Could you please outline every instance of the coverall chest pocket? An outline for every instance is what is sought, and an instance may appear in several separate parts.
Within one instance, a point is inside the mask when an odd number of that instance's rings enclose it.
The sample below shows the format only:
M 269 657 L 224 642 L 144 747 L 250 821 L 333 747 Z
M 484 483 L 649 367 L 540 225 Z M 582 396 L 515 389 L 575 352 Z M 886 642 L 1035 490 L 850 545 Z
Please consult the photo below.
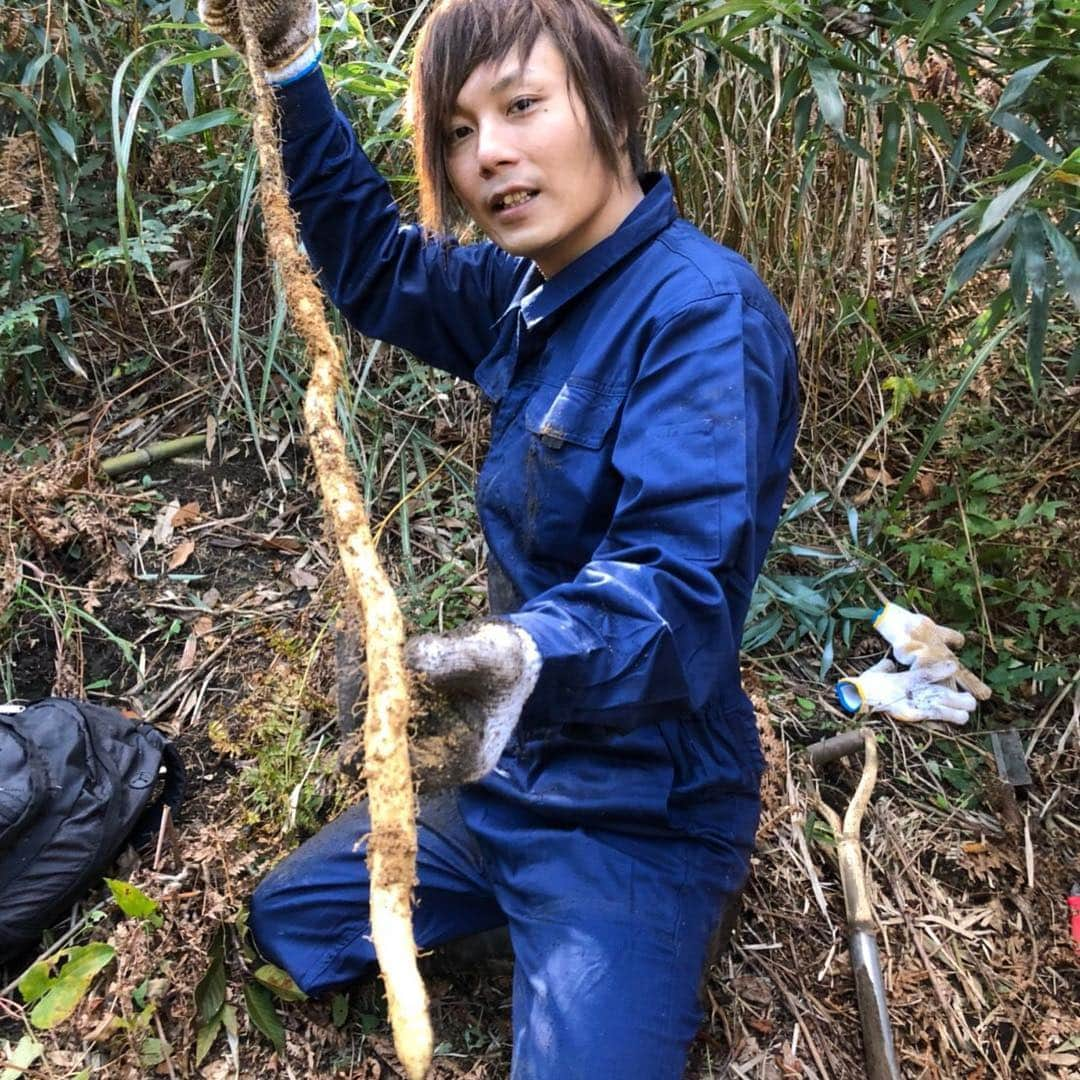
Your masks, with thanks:
M 587 561 L 598 544 L 610 520 L 618 493 L 618 478 L 611 466 L 612 434 L 626 391 L 605 389 L 572 380 L 560 387 L 540 386 L 524 410 L 527 442 L 525 461 L 525 539 L 531 555 L 543 554 L 571 561 Z

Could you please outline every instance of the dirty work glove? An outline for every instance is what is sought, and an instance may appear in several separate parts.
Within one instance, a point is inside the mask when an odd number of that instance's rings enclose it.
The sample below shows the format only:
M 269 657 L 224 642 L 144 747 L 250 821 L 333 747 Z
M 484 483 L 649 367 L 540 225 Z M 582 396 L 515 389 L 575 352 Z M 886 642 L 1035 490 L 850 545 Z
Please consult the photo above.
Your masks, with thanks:
M 411 638 L 405 648 L 405 663 L 437 695 L 442 696 L 450 708 L 462 717 L 471 737 L 455 763 L 451 780 L 459 784 L 480 779 L 494 768 L 518 722 L 522 708 L 535 686 L 543 662 L 536 644 L 526 631 L 505 620 L 483 618 L 446 634 L 429 634 Z
M 897 661 L 916 670 L 946 662 L 956 663 L 955 681 L 978 699 L 984 701 L 991 697 L 991 690 L 973 673 L 958 661 L 952 650 L 964 644 L 964 634 L 939 625 L 926 616 L 910 612 L 896 604 L 887 603 L 876 616 L 873 625 L 878 632 L 891 646 Z
M 958 665 L 955 659 L 908 670 L 898 670 L 896 664 L 886 657 L 856 678 L 846 678 L 839 681 L 836 690 L 840 704 L 848 713 L 881 712 L 903 721 L 912 722 L 938 720 L 956 724 L 965 724 L 978 703 L 971 694 L 955 690 L 940 683 L 957 675 Z
M 294 80 L 314 69 L 321 55 L 318 39 L 318 0 L 249 0 L 253 27 L 262 46 L 268 83 L 281 84 Z M 221 36 L 234 50 L 243 53 L 244 45 L 237 0 L 198 0 L 198 12 L 207 29 Z

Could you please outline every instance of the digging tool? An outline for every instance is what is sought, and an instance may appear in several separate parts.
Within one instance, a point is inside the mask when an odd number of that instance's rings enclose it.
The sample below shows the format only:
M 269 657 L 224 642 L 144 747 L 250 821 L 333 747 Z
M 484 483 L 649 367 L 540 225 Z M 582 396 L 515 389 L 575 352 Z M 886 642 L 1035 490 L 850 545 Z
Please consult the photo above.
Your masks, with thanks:
M 896 1057 L 879 958 L 874 919 L 870 906 L 860 846 L 860 826 L 876 780 L 878 763 L 876 742 L 870 729 L 862 728 L 832 737 L 809 748 L 808 757 L 815 771 L 829 763 L 862 752 L 864 760 L 862 776 L 843 818 L 817 794 L 818 807 L 837 837 L 837 849 L 848 926 L 850 957 L 855 980 L 862 1032 L 867 1077 L 871 1080 L 899 1080 L 901 1075 Z
M 1023 745 L 1018 732 L 1012 728 L 1005 728 L 991 732 L 991 742 L 1000 778 L 1013 788 L 1026 788 L 1032 784 L 1032 777 L 1026 761 Z

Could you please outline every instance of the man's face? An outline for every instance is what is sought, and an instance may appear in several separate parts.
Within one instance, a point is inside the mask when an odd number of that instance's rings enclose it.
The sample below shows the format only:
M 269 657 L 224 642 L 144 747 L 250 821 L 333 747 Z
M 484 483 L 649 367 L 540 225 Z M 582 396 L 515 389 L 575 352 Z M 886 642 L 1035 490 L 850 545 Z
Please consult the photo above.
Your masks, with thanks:
M 563 56 L 548 35 L 541 34 L 523 65 L 514 51 L 502 63 L 477 66 L 461 88 L 446 136 L 446 161 L 451 185 L 465 209 L 487 236 L 507 252 L 533 259 L 548 279 L 615 230 L 642 196 L 627 159 L 623 182 L 610 169 L 594 146 L 584 105 L 569 82 Z

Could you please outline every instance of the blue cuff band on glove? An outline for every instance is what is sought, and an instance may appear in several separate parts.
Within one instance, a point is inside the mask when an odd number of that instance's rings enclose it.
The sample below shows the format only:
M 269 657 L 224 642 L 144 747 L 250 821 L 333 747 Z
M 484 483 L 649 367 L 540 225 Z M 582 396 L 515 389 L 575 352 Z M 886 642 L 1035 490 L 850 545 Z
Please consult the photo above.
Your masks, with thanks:
M 284 66 L 272 72 L 268 70 L 266 74 L 266 81 L 273 86 L 280 87 L 287 86 L 309 74 L 318 67 L 322 57 L 321 43 L 316 39 L 301 54 Z
M 853 681 L 846 680 L 838 683 L 835 688 L 838 701 L 842 709 L 850 715 L 857 714 L 861 709 L 863 702 L 862 696 L 857 689 Z

